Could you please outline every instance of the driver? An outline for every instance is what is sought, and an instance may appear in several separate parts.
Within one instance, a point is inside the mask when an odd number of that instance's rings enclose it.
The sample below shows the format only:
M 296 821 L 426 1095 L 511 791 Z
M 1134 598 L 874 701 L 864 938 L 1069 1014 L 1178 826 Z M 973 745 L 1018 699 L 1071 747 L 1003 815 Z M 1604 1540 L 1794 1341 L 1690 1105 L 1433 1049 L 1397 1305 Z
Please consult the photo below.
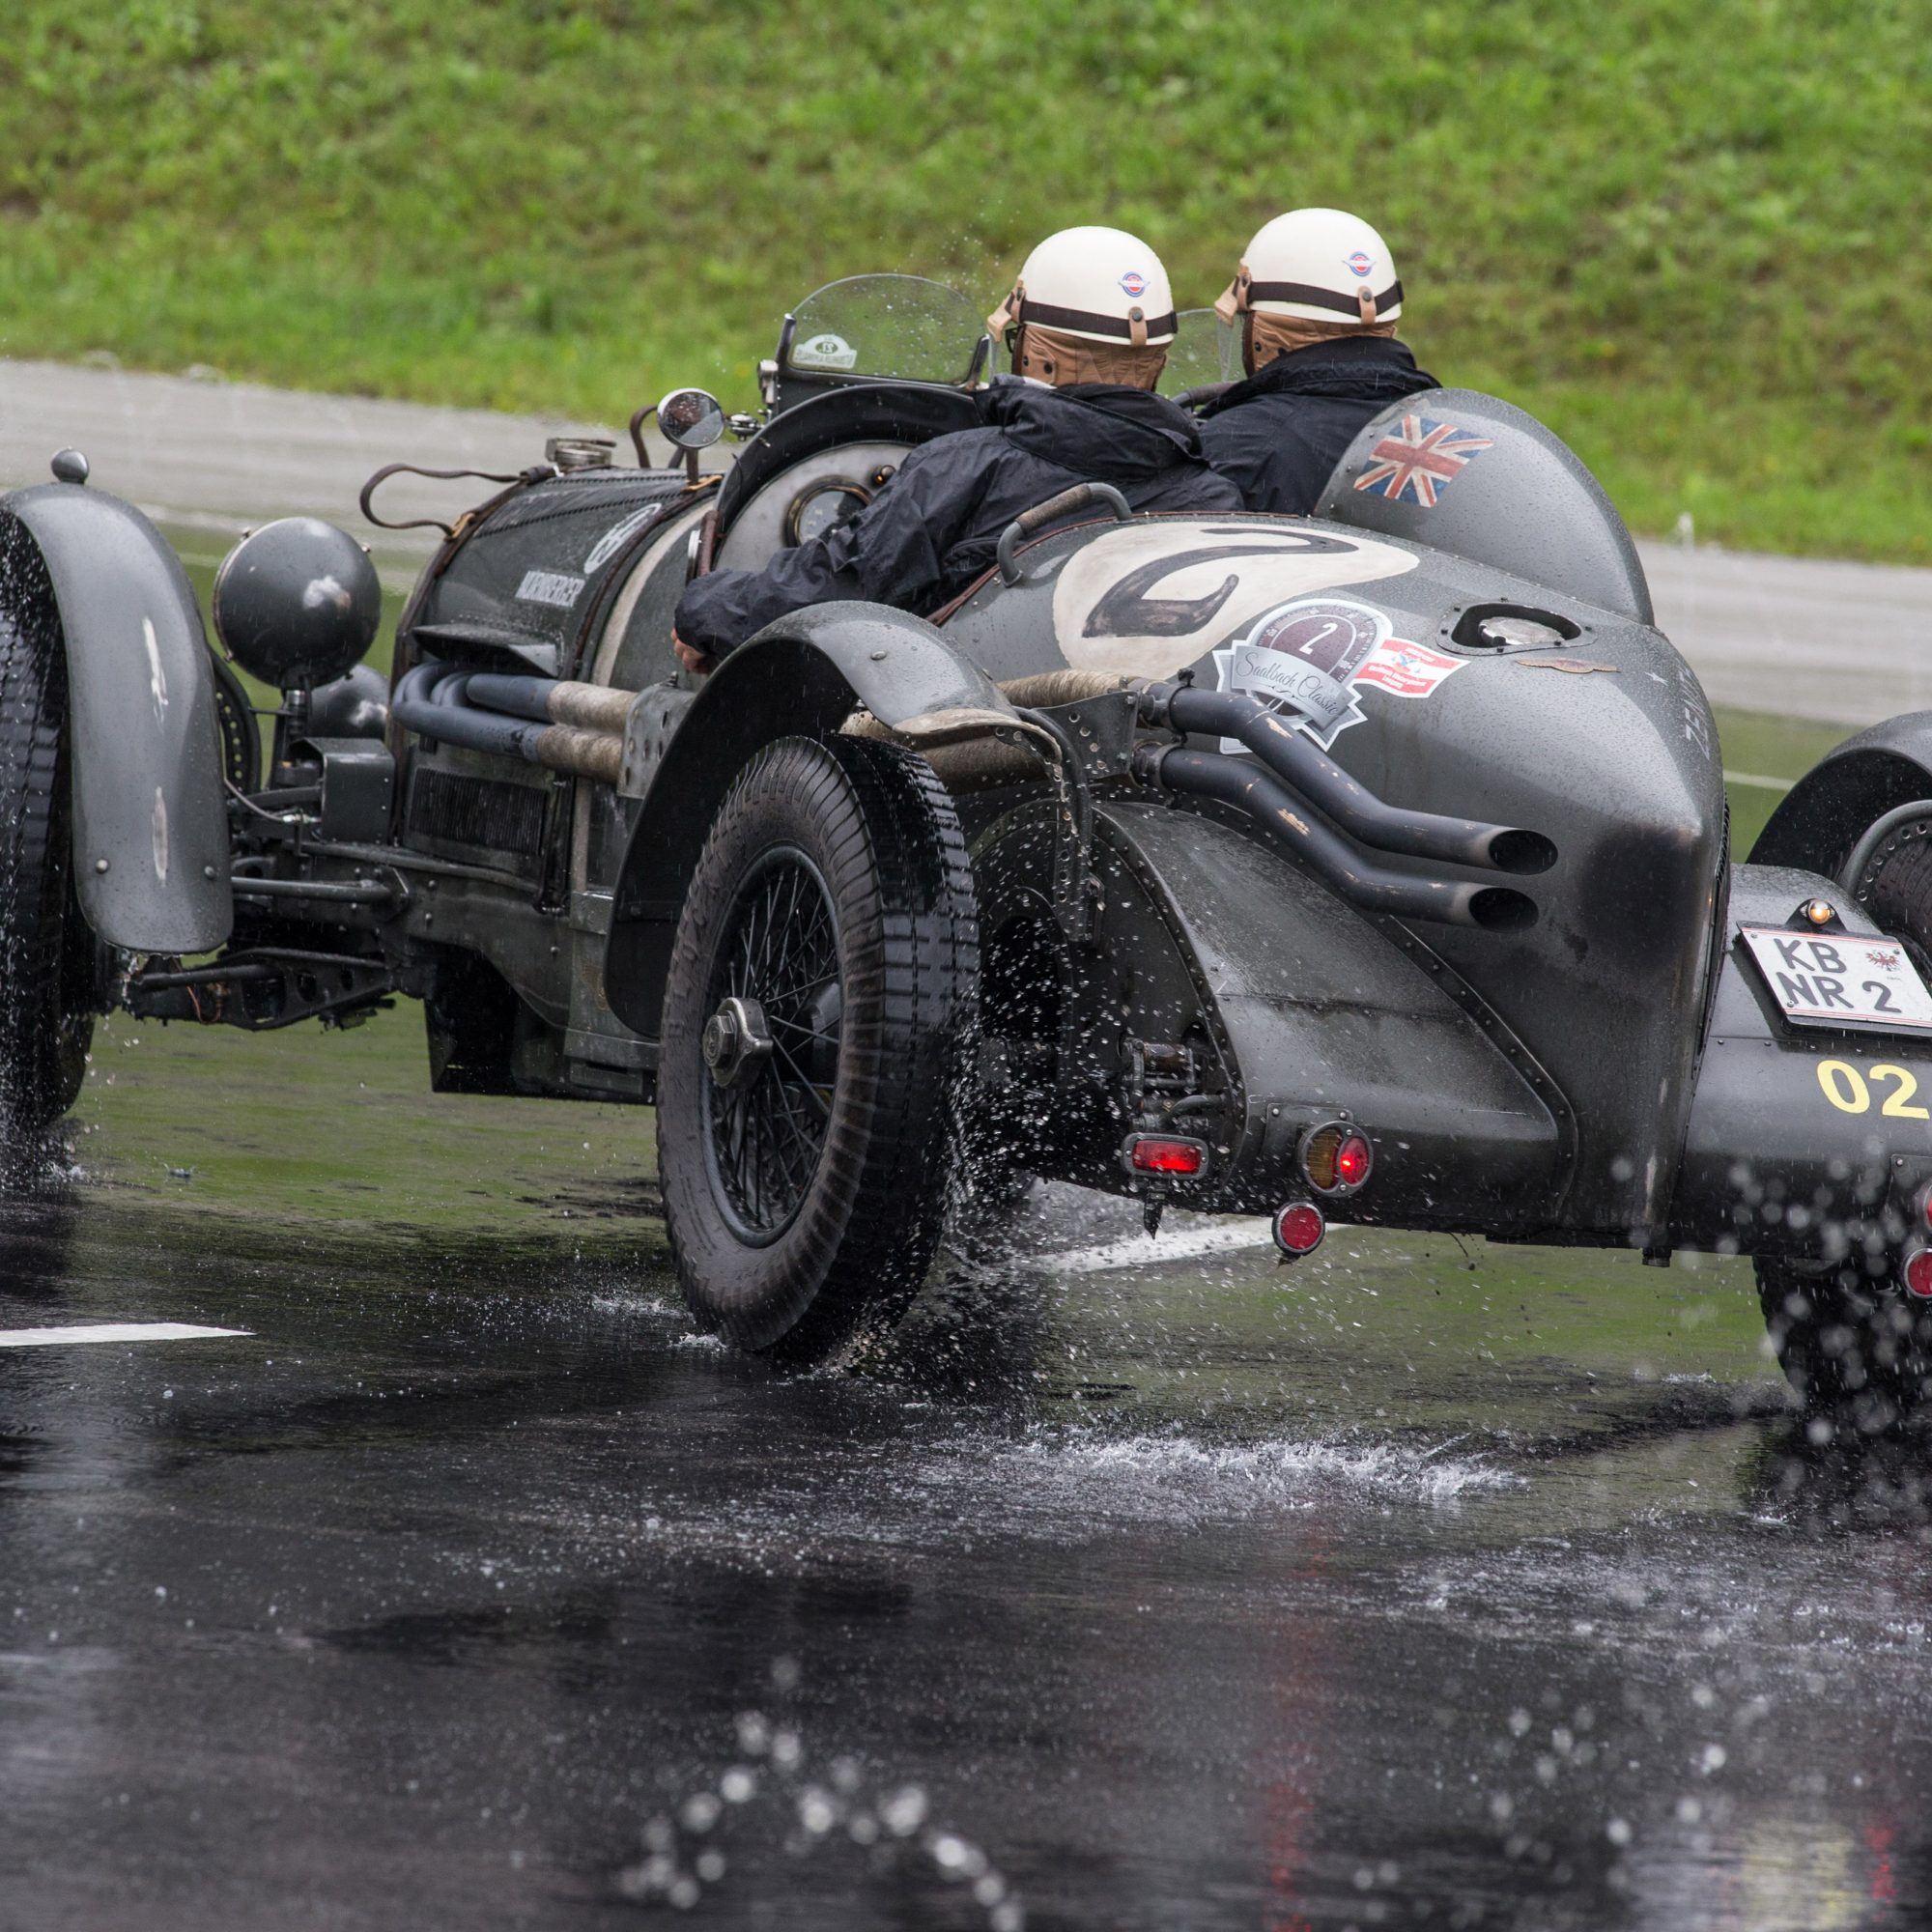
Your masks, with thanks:
M 914 449 L 869 505 L 824 533 L 778 554 L 761 571 L 721 570 L 689 583 L 675 611 L 674 642 L 685 668 L 701 671 L 770 622 L 804 607 L 834 599 L 867 599 L 918 612 L 931 611 L 967 587 L 992 564 L 1000 532 L 1018 515 L 1082 480 L 1113 484 L 1136 510 L 1224 512 L 1240 508 L 1238 492 L 1206 463 L 1198 428 L 1184 410 L 1153 393 L 1177 327 L 1166 271 L 1147 244 L 1120 230 L 1091 226 L 1064 230 L 1036 246 L 989 327 L 1005 336 L 1014 374 L 995 379 L 980 398 L 982 427 L 943 435 Z
M 1385 242 L 1369 223 L 1340 210 L 1307 208 L 1281 214 L 1256 233 L 1228 290 L 1214 306 L 1224 323 L 1241 323 L 1245 380 L 1226 391 L 1203 412 L 1202 441 L 1214 467 L 1236 485 L 1251 511 L 1306 516 L 1314 510 L 1336 466 L 1363 425 L 1393 402 L 1439 386 L 1394 333 L 1404 292 Z

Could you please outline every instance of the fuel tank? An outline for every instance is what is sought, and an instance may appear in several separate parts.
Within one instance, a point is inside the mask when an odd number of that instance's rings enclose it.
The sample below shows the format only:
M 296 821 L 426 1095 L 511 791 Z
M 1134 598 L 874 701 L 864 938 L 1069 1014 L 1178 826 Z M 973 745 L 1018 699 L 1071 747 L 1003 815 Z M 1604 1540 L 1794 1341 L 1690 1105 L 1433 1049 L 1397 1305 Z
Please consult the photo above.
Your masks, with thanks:
M 1662 1238 L 1685 1137 L 1723 875 L 1725 811 L 1715 728 L 1700 686 L 1664 637 L 1635 617 L 1480 560 L 1332 522 L 1240 515 L 1216 519 L 1161 517 L 1060 531 L 1019 553 L 1017 582 L 980 584 L 946 621 L 947 636 L 998 679 L 1062 666 L 1260 694 L 1363 784 L 1392 804 L 1529 829 L 1552 841 L 1557 857 L 1546 872 L 1508 881 L 1535 901 L 1535 923 L 1512 932 L 1382 920 L 1362 925 L 1362 946 L 1422 946 L 1522 1045 L 1553 1084 L 1548 1105 L 1574 1153 L 1540 1236 L 1645 1244 Z M 1359 976 L 1332 950 L 1308 967 L 1328 979 L 1304 992 L 1345 1009 Z M 1248 907 L 1239 943 L 1265 952 L 1270 927 Z M 1280 944 L 1302 912 L 1284 895 L 1278 909 Z M 1424 1059 L 1413 1071 L 1418 1084 L 1446 1077 Z M 1482 880 L 1484 873 L 1437 865 L 1444 875 Z

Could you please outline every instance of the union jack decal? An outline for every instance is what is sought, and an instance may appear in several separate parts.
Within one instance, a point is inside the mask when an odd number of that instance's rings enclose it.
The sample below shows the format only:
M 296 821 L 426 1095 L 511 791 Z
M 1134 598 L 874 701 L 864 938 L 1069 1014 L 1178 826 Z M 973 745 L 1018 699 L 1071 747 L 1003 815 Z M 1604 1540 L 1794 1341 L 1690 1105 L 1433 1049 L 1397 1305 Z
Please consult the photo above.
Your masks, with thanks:
M 1406 496 L 1423 509 L 1435 507 L 1440 490 L 1456 477 L 1477 453 L 1492 446 L 1492 440 L 1417 414 L 1405 414 L 1399 434 L 1386 435 L 1371 452 L 1369 467 L 1354 484 L 1354 489 L 1400 500 Z

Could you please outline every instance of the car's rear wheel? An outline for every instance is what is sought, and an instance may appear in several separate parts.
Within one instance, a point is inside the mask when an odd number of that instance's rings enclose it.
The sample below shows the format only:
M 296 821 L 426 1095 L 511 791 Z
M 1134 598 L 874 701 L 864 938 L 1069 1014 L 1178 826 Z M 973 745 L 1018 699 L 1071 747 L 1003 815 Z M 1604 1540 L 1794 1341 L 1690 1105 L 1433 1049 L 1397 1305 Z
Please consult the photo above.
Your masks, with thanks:
M 923 760 L 892 745 L 843 736 L 829 743 L 784 739 L 760 752 L 732 783 L 695 869 L 679 923 L 666 1005 L 659 1089 L 660 1164 L 668 1230 L 687 1299 L 700 1322 L 745 1348 L 816 1359 L 898 1316 L 917 1291 L 939 1241 L 956 1144 L 961 1088 L 975 1033 L 979 970 L 977 923 L 965 847 L 951 801 Z
M 1878 1280 L 1852 1263 L 1811 1270 L 1782 1260 L 1761 1258 L 1755 1263 L 1760 1301 L 1772 1345 L 1785 1375 L 1810 1417 L 1828 1422 L 1838 1435 L 1869 1436 L 1887 1434 L 1927 1407 L 1932 1391 L 1932 1306 Z
M 0 1126 L 10 1147 L 48 1126 L 71 1107 L 82 1083 L 95 1022 L 94 945 L 76 902 L 71 871 L 71 814 L 65 655 L 57 610 L 39 552 L 16 531 L 0 565 Z

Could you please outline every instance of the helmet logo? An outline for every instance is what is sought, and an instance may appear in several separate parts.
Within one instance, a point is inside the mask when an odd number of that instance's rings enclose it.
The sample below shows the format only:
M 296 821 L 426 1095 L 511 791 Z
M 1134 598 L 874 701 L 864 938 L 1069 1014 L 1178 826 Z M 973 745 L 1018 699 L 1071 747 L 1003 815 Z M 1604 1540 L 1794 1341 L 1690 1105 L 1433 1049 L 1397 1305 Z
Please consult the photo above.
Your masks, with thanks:
M 1365 252 L 1357 250 L 1347 259 L 1346 265 L 1357 277 L 1367 277 L 1371 272 L 1374 265 L 1371 257 Z
M 1145 294 L 1148 286 L 1146 277 L 1139 272 L 1130 270 L 1123 274 L 1120 279 L 1119 285 L 1129 298 L 1137 298 Z

